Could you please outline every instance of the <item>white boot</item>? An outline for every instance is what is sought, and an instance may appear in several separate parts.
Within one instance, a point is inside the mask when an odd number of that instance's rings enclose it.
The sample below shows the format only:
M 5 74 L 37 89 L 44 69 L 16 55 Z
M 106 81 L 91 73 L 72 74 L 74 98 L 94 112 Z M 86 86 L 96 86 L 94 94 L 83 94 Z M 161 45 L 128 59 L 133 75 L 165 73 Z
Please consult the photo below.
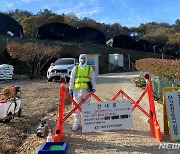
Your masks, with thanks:
M 81 117 L 80 112 L 77 111 L 73 114 L 74 118 L 74 123 L 72 125 L 72 130 L 75 130 L 79 129 L 80 125 Z
M 72 130 L 78 130 L 80 126 L 81 125 L 77 123 L 73 123 L 72 126 Z

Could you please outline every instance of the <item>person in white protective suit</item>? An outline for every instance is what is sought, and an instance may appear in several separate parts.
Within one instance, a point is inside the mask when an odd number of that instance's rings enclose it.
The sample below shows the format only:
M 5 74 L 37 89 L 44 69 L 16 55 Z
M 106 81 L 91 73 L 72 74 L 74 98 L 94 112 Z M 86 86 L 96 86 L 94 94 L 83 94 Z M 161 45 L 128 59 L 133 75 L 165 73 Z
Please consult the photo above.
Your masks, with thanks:
M 73 98 L 77 103 L 78 104 L 80 103 L 82 99 L 86 97 L 89 92 L 93 92 L 93 94 L 96 90 L 95 73 L 92 67 L 92 66 L 87 65 L 87 55 L 85 54 L 81 54 L 79 57 L 79 65 L 75 66 L 72 71 L 70 77 L 69 88 L 69 92 L 73 97 Z M 81 119 L 81 115 L 79 110 L 78 109 L 73 113 L 74 119 L 74 121 L 72 126 L 72 130 L 76 130 L 80 127 Z M 83 103 L 89 103 L 90 99 L 88 99 Z M 87 86 L 90 84 L 92 86 Z

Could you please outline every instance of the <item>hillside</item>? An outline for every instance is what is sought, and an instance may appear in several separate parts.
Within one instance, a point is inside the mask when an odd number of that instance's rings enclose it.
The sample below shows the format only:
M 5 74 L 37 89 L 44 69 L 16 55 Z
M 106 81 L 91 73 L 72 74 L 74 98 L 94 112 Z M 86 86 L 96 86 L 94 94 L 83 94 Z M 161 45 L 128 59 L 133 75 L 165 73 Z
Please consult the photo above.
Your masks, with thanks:
M 137 60 L 144 58 L 161 58 L 162 55 L 161 54 L 146 52 L 131 50 L 118 48 L 114 48 L 101 45 L 99 45 L 88 43 L 77 43 L 67 42 L 53 41 L 47 40 L 25 39 L 9 38 L 7 43 L 14 42 L 24 43 L 25 42 L 34 42 L 42 44 L 51 45 L 55 45 L 59 47 L 59 57 L 73 57 L 78 58 L 80 53 L 95 54 L 100 54 L 100 60 L 99 58 L 100 64 L 100 73 L 107 73 L 108 71 L 108 54 L 119 53 L 117 54 L 122 54 L 124 55 L 125 69 L 118 70 L 120 71 L 124 71 L 124 70 L 128 71 L 129 65 L 129 59 L 128 59 L 130 56 L 130 63 L 134 62 Z M 21 67 L 22 65 L 19 66 L 17 62 L 15 64 L 14 61 L 13 60 L 13 64 L 17 65 L 15 67 L 15 71 L 18 70 L 16 73 L 20 74 L 24 74 L 24 72 L 18 72 L 22 69 Z M 46 71 L 49 66 L 56 58 L 48 62 L 46 66 L 44 68 L 42 73 L 45 74 Z M 5 42 L 1 44 L 7 45 L 6 44 L 7 38 L 5 38 L 1 37 L 1 42 Z M 0 61 L 0 63 L 6 62 L 6 58 L 4 56 Z M 3 57 L 2 56 L 2 54 L 4 51 L 0 51 L 0 57 Z M 7 48 L 5 47 L 0 49 L 0 50 L 3 49 L 5 50 Z M 19 69 L 20 66 L 21 69 Z

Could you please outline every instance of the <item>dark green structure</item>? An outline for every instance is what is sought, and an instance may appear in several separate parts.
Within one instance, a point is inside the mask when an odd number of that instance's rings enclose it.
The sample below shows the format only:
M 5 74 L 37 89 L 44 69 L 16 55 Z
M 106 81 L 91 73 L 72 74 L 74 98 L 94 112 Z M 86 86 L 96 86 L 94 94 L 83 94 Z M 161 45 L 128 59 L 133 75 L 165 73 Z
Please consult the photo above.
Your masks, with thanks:
M 106 41 L 105 34 L 98 30 L 94 28 L 90 27 L 80 27 L 82 28 L 73 27 L 67 24 L 63 23 L 53 22 L 55 23 L 50 23 L 40 26 L 37 31 L 36 37 L 39 39 L 45 39 L 58 40 L 66 42 L 70 42 L 87 43 L 91 43 L 95 44 L 106 45 Z
M 23 37 L 23 29 L 21 25 L 15 20 L 9 16 L 4 14 L 0 13 L 0 35 L 9 36 L 19 37 Z

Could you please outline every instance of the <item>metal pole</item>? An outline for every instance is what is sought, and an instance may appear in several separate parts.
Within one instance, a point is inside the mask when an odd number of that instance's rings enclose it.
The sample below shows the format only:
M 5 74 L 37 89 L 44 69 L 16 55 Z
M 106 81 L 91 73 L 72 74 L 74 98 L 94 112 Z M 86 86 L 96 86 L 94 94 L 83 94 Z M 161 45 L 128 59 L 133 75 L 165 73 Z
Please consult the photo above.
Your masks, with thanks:
M 130 69 L 131 68 L 130 55 L 128 55 L 129 68 Z

